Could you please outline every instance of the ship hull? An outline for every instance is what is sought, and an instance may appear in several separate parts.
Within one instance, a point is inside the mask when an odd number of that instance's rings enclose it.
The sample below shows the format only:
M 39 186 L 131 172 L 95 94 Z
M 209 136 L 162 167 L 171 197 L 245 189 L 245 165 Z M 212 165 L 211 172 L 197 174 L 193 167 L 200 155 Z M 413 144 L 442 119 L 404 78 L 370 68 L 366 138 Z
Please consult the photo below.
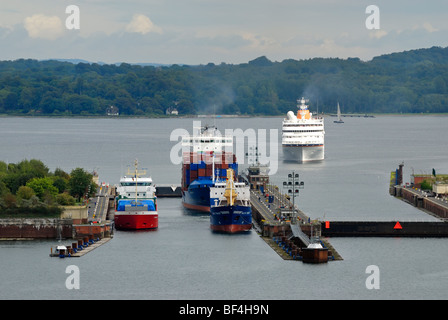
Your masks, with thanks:
M 324 160 L 324 146 L 322 145 L 298 146 L 292 145 L 282 145 L 283 155 L 283 159 L 286 161 L 295 161 L 302 162 L 313 161 L 317 161 Z
M 238 165 L 236 161 L 236 157 L 232 152 L 224 153 L 215 153 L 215 160 L 211 159 L 211 154 L 206 152 L 204 153 L 197 153 L 191 152 L 184 154 L 184 161 L 182 165 L 182 178 L 181 182 L 182 190 L 182 203 L 185 208 L 196 211 L 203 212 L 210 212 L 210 206 L 215 202 L 210 199 L 210 188 L 215 186 L 215 181 L 220 181 L 225 180 L 228 168 L 234 169 L 235 176 L 238 176 Z
M 119 230 L 130 230 L 153 229 L 158 229 L 158 216 L 157 212 L 141 213 L 120 213 L 116 212 L 114 218 L 115 228 Z
M 212 207 L 210 211 L 210 229 L 216 232 L 233 233 L 238 233 L 250 231 L 252 226 L 252 222 L 251 207 L 237 205 L 237 206 L 221 206 Z
M 210 212 L 210 186 L 201 186 L 199 187 L 191 187 L 187 190 L 182 192 L 182 202 L 184 207 L 188 209 L 197 211 L 206 212 Z

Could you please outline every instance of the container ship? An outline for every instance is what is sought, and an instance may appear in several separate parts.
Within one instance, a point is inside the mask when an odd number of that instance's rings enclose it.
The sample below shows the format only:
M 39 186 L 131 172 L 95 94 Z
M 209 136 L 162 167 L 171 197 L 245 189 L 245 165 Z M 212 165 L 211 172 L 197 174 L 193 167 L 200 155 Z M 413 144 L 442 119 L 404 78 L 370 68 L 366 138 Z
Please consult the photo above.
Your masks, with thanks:
M 236 160 L 236 156 L 233 152 L 233 136 L 223 136 L 213 127 L 202 127 L 197 133 L 192 136 L 187 136 L 183 137 L 182 142 L 183 154 L 181 187 L 182 191 L 182 202 L 185 208 L 203 212 L 210 212 L 210 208 L 214 201 L 210 197 L 210 188 L 215 186 L 216 183 L 225 182 L 227 174 L 226 170 L 230 168 L 235 172 L 235 180 L 238 176 L 238 164 Z
M 242 182 L 235 182 L 234 177 L 234 173 L 232 169 L 227 169 L 227 177 L 225 183 L 216 183 L 215 186 L 210 188 L 210 196 L 214 202 L 210 209 L 210 226 L 213 231 L 228 233 L 237 233 L 250 231 L 252 226 L 252 216 L 250 200 L 250 190 L 249 186 Z
M 156 189 L 150 176 L 146 176 L 146 170 L 138 170 L 138 162 L 136 159 L 134 172 L 128 170 L 128 174 L 120 179 L 120 183 L 117 187 L 117 195 L 115 199 L 115 212 L 114 219 L 115 227 L 120 230 L 158 229 L 158 219 Z
M 324 121 L 322 117 L 313 117 L 312 113 L 308 110 L 307 100 L 302 97 L 302 99 L 297 101 L 298 103 L 298 110 L 296 115 L 291 111 L 287 112 L 287 117 L 283 120 L 282 127 L 282 148 L 285 161 L 293 161 L 304 162 L 324 159 L 324 137 L 325 133 L 324 128 Z

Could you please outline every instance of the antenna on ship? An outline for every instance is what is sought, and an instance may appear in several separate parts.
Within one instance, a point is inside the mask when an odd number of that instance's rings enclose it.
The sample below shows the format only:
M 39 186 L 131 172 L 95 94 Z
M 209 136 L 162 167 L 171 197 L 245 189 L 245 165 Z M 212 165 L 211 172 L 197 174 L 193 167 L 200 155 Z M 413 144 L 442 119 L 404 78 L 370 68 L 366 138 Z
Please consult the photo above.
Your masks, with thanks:
M 135 167 L 134 172 L 131 172 L 128 167 L 128 175 L 132 175 L 131 176 L 134 181 L 135 178 L 135 201 L 137 205 L 137 193 L 138 189 L 137 188 L 138 186 L 137 181 L 139 176 L 142 175 L 146 174 L 146 170 L 143 170 L 139 171 L 138 168 L 138 159 L 135 159 L 134 166 Z
M 214 109 L 213 124 L 213 125 L 216 131 L 216 104 L 213 105 Z
M 212 181 L 215 182 L 215 154 L 213 150 L 212 153 Z
M 138 159 L 136 159 L 135 162 L 135 176 L 134 174 L 135 180 L 135 203 L 137 206 L 137 200 L 138 200 L 137 196 L 138 188 L 137 180 L 138 170 Z

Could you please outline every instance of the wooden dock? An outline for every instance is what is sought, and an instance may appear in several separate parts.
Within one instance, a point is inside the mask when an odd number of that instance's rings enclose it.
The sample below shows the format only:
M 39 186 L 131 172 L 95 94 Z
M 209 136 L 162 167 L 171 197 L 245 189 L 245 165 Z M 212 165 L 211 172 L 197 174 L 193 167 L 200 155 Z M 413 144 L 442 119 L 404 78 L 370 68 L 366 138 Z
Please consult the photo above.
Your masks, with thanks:
M 72 248 L 72 246 L 57 246 L 56 248 L 62 247 L 66 249 L 54 250 L 54 253 L 52 247 L 51 249 L 50 257 L 70 258 L 73 257 L 81 257 L 99 247 L 104 244 L 108 242 L 112 239 L 111 237 L 107 237 L 96 241 L 89 242 L 89 244 L 84 244 L 81 246 L 76 246 L 76 249 Z
M 71 257 L 80 257 L 92 251 L 102 245 L 110 241 L 113 238 L 104 238 L 100 240 L 91 244 L 87 247 L 83 248 L 82 250 L 78 250 L 77 252 L 72 254 Z

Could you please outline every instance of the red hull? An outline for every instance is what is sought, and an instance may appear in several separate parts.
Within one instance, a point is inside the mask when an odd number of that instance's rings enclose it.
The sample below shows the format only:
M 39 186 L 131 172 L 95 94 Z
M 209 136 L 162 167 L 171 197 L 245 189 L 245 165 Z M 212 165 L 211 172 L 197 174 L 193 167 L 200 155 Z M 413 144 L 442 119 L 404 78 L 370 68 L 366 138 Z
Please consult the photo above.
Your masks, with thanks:
M 228 233 L 236 233 L 250 231 L 252 226 L 251 224 L 247 225 L 240 225 L 233 224 L 229 225 L 212 225 L 210 226 L 213 231 L 223 232 Z
M 116 211 L 114 219 L 116 229 L 125 230 L 131 230 L 150 229 L 154 229 L 158 228 L 158 214 L 119 214 L 118 215 Z

